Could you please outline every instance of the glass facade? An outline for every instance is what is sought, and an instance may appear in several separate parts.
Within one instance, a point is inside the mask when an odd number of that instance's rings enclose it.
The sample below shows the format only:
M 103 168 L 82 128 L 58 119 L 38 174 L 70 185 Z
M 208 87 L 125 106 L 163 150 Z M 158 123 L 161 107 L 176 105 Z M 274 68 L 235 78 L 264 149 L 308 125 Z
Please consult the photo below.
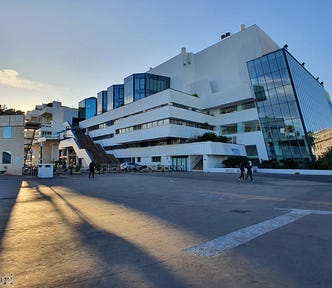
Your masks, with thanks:
M 321 84 L 300 64 L 291 56 L 287 50 L 282 49 L 248 62 L 247 66 L 255 98 L 261 127 L 270 160 L 290 160 L 302 163 L 307 163 L 314 160 L 310 144 L 312 142 L 309 136 L 308 132 L 317 131 L 327 126 L 332 127 L 332 120 L 331 115 L 326 115 L 329 110 L 325 91 Z
M 170 88 L 170 77 L 161 76 L 147 73 L 136 73 L 138 74 L 133 74 L 129 76 L 124 79 L 124 104 L 128 104 L 135 101 L 142 99 L 151 95 Z
M 91 98 L 87 98 L 79 102 L 79 118 L 86 119 L 88 119 L 94 117 L 97 113 L 97 98 L 95 97 L 89 97 Z
M 109 87 L 108 88 L 108 95 L 107 106 L 107 110 L 110 110 L 115 109 L 124 105 L 124 85 L 122 84 L 116 84 Z
M 97 94 L 97 114 L 101 114 L 107 111 L 107 103 L 108 99 L 107 94 L 109 92 L 105 91 L 102 91 Z
M 329 101 L 329 97 L 327 93 L 322 86 L 322 84 L 304 69 L 297 61 L 293 56 L 286 52 L 286 58 L 290 68 L 290 71 L 292 71 L 292 77 L 301 112 L 306 130 L 309 133 L 316 133 L 325 129 L 332 128 L 332 117 L 330 112 Z

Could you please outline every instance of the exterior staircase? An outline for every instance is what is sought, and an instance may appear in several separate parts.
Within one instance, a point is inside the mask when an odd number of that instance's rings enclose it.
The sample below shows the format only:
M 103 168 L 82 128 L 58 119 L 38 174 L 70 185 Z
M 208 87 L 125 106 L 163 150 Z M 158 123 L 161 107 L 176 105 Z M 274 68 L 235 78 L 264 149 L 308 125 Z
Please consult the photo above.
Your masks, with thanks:
M 78 145 L 81 149 L 86 149 L 93 160 L 97 165 L 108 165 L 116 167 L 120 165 L 120 163 L 117 158 L 110 154 L 107 154 L 103 148 L 100 144 L 95 144 L 91 138 L 88 135 L 77 133 L 76 138 Z
M 24 128 L 24 164 L 27 165 L 30 160 L 31 163 L 31 159 L 29 159 L 29 152 L 31 149 L 35 135 L 36 130 L 40 128 L 41 126 L 41 124 L 37 122 L 36 122 L 28 121 L 30 122 L 26 122 Z

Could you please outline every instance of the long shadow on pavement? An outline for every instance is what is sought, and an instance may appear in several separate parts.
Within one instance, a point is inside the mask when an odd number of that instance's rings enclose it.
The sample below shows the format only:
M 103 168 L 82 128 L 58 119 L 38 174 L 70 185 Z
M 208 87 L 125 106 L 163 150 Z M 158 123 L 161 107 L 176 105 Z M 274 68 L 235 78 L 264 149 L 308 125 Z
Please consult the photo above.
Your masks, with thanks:
M 16 199 L 22 183 L 22 178 L 18 176 L 2 175 L 0 178 L 0 247 L 7 225 L 9 219 L 14 205 L 15 205 Z
M 92 258 L 96 260 L 96 265 L 91 267 L 84 273 L 64 274 L 52 279 L 52 273 L 58 273 L 54 268 L 44 274 L 48 277 L 48 281 L 47 285 L 38 283 L 33 287 L 67 287 L 89 287 L 93 286 L 98 287 L 184 287 L 188 286 L 176 275 L 167 269 L 160 260 L 148 255 L 145 251 L 122 238 L 116 235 L 97 228 L 89 222 L 83 211 L 79 210 L 74 206 L 64 197 L 50 186 L 48 186 L 52 192 L 45 193 L 40 190 L 37 183 L 35 187 L 42 198 L 53 206 L 55 211 L 59 214 L 63 222 L 67 224 L 77 235 L 77 242 L 83 245 L 67 243 L 69 247 L 71 245 L 82 251 L 73 251 L 74 258 L 70 260 L 72 263 L 63 263 L 63 265 L 77 265 L 76 261 L 80 261 L 78 254 L 88 252 Z M 67 219 L 68 215 L 64 210 L 69 210 L 80 220 L 78 224 L 73 224 Z M 130 279 L 132 273 L 139 276 Z M 56 254 L 51 257 L 61 257 L 62 256 Z M 80 267 L 84 267 L 86 263 L 82 262 Z M 63 251 L 67 247 L 61 247 Z M 47 259 L 42 260 L 47 263 Z M 34 207 L 37 211 L 38 206 Z

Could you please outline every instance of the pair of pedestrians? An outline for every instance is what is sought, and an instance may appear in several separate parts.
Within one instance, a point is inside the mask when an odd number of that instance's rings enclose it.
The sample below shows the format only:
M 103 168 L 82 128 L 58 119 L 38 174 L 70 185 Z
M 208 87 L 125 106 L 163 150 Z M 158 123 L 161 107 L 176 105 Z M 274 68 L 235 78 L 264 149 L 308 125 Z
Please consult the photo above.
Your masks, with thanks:
M 250 161 L 249 160 L 247 165 L 246 166 L 244 162 L 243 161 L 240 165 L 240 171 L 241 173 L 239 178 L 240 182 L 241 180 L 245 181 L 243 180 L 248 180 L 249 177 L 250 179 L 250 181 L 254 181 L 253 179 L 252 162 Z M 247 168 L 247 173 L 245 178 L 245 176 L 245 168 Z

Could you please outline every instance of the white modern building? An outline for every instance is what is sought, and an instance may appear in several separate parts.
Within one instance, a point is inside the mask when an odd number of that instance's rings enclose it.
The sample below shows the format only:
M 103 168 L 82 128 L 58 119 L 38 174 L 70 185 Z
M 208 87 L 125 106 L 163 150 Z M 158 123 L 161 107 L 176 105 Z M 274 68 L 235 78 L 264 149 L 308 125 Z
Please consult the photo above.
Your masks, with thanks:
M 80 126 L 94 141 L 102 146 L 108 154 L 112 154 L 122 161 L 130 161 L 149 166 L 161 164 L 179 170 L 196 170 L 211 171 L 222 166 L 222 161 L 231 156 L 246 156 L 256 164 L 264 160 L 271 161 L 293 161 L 304 166 L 314 160 L 309 134 L 319 130 L 332 128 L 332 118 L 329 106 L 330 99 L 321 82 L 308 72 L 288 51 L 286 46 L 280 47 L 256 25 L 246 28 L 243 24 L 236 34 L 225 33 L 217 43 L 197 53 L 190 53 L 183 47 L 178 55 L 144 73 L 134 74 L 125 78 L 122 88 L 121 103 L 111 107 L 117 100 L 116 90 L 112 91 L 111 100 L 107 104 L 108 111 L 81 122 Z M 193 142 L 193 138 L 208 132 L 212 132 L 229 138 L 230 143 L 212 142 Z
M 40 126 L 37 130 L 31 130 L 32 135 L 25 137 L 31 139 L 30 145 L 26 145 L 27 154 L 26 157 L 26 164 L 34 166 L 38 165 L 40 163 L 53 163 L 59 160 L 59 149 L 60 133 L 64 131 L 63 123 L 66 122 L 71 126 L 73 119 L 78 117 L 78 109 L 62 106 L 61 102 L 55 101 L 49 103 L 40 105 L 36 105 L 34 110 L 26 112 L 26 122 L 28 122 L 30 127 L 34 123 Z M 27 134 L 29 131 L 26 131 Z

